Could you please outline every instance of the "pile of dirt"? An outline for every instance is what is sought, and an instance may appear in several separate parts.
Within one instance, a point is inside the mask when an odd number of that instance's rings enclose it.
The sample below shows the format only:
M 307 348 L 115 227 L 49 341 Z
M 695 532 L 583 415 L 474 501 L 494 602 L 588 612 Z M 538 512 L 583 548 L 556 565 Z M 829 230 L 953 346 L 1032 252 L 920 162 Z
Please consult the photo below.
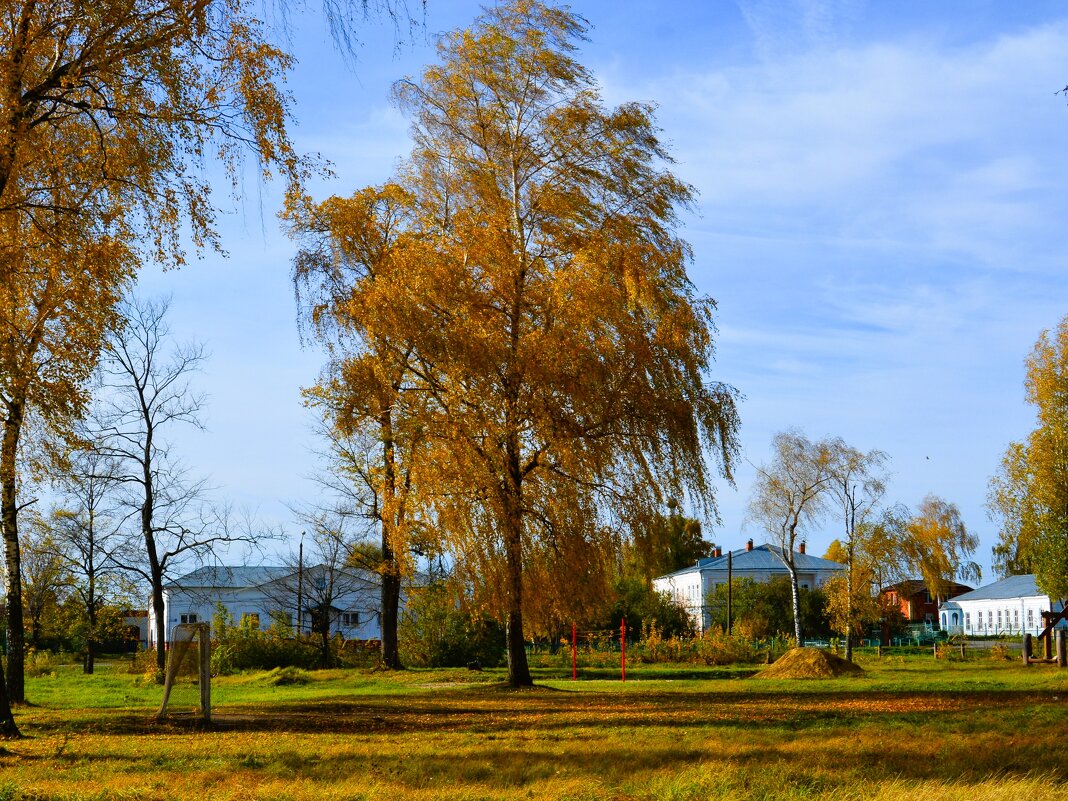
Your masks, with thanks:
M 830 678 L 848 675 L 856 675 L 864 672 L 860 667 L 828 651 L 815 648 L 796 648 L 789 651 L 764 670 L 756 674 L 753 678 L 778 679 L 811 678 Z

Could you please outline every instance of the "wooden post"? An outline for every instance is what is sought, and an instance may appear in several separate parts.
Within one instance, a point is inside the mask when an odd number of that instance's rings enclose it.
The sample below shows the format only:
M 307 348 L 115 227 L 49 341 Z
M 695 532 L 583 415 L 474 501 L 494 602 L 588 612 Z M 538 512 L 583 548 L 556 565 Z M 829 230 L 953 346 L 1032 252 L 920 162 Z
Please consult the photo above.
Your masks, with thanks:
M 932 647 L 933 647 L 933 655 L 936 660 L 939 658 L 938 645 L 936 642 Z
M 1056 632 L 1056 642 L 1057 662 L 1058 668 L 1063 668 L 1068 667 L 1068 649 L 1066 649 L 1065 629 L 1058 629 Z
M 965 650 L 966 646 L 964 642 L 961 642 L 959 647 L 961 660 L 964 661 L 965 659 Z
M 199 664 L 200 696 L 201 713 L 204 723 L 210 723 L 211 717 L 210 672 L 210 626 L 206 623 L 199 625 Z
M 883 655 L 883 646 L 881 642 L 880 642 L 877 647 L 877 655 L 880 659 Z
M 621 622 L 621 626 L 620 630 L 621 636 L 621 679 L 624 683 L 626 679 L 626 623 L 624 618 Z
M 1053 641 L 1052 631 L 1048 631 L 1043 639 L 1043 649 L 1044 659 L 1048 661 L 1052 660 L 1053 656 L 1052 651 L 1052 639 Z M 1044 631 L 1051 628 L 1051 612 L 1043 612 L 1042 615 Z
M 1033 652 L 1032 634 L 1026 632 L 1023 637 L 1022 652 L 1022 660 L 1025 667 L 1030 666 Z

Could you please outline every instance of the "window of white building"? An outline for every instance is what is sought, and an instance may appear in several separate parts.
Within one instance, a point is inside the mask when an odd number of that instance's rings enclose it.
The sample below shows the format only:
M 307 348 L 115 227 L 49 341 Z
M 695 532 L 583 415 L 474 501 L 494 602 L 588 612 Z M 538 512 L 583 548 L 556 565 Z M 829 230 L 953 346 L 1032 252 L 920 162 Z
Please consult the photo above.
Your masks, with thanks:
M 180 615 L 180 624 L 194 624 L 198 622 L 198 615 L 195 613 L 185 613 Z
M 360 622 L 359 617 L 359 612 L 341 612 L 341 625 L 345 627 L 354 627 L 358 626 Z

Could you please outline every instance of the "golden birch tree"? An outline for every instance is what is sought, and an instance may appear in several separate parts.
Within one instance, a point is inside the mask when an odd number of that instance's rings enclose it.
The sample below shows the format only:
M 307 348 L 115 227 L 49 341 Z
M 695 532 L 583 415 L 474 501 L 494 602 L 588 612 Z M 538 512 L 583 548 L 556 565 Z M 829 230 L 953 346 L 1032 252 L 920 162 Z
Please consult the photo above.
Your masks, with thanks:
M 411 196 L 396 184 L 297 209 L 291 220 L 291 233 L 302 243 L 293 270 L 303 315 L 314 336 L 332 355 L 319 383 L 306 392 L 307 400 L 323 414 L 336 474 L 344 479 L 341 495 L 360 496 L 360 504 L 380 528 L 380 555 L 376 568 L 381 578 L 381 664 L 392 669 L 401 668 L 398 640 L 399 609 L 402 579 L 412 566 L 410 557 L 411 532 L 418 527 L 419 511 L 414 502 L 417 460 L 425 448 L 418 411 L 426 399 L 412 370 L 413 335 L 402 330 L 407 321 L 402 300 L 411 250 L 419 251 L 419 239 L 413 232 Z
M 1002 460 L 999 472 L 991 479 L 988 504 L 992 517 L 1000 524 L 999 541 L 994 550 L 995 565 L 1002 574 L 1033 572 L 1040 587 L 1053 598 L 1068 598 L 1068 465 L 1068 319 L 1066 315 L 1053 331 L 1043 331 L 1026 362 L 1025 400 L 1036 408 L 1036 425 L 1023 442 L 1010 443 Z
M 219 155 L 236 179 L 243 155 L 251 151 L 266 171 L 280 170 L 295 187 L 304 169 L 286 137 L 287 100 L 276 84 L 289 59 L 267 42 L 247 3 L 204 0 L 116 0 L 61 2 L 15 0 L 0 3 L 0 232 L 3 262 L 0 280 L 4 332 L 2 375 L 3 446 L 0 452 L 0 514 L 4 544 L 9 646 L 6 687 L 13 701 L 24 700 L 18 519 L 19 443 L 27 415 L 39 414 L 55 432 L 62 433 L 84 404 L 83 384 L 97 358 L 103 334 L 113 321 L 115 303 L 130 280 L 139 257 L 177 265 L 183 260 L 182 231 L 188 230 L 195 247 L 214 240 L 210 181 L 202 168 L 206 159 Z M 3 734 L 17 735 L 14 725 L 4 725 Z
M 397 101 L 412 116 L 413 152 L 387 191 L 402 198 L 403 232 L 386 253 L 389 293 L 377 307 L 350 306 L 368 315 L 354 320 L 388 348 L 387 371 L 401 356 L 422 401 L 405 405 L 406 425 L 425 437 L 425 452 L 417 461 L 419 499 L 470 588 L 471 600 L 485 604 L 506 624 L 510 683 L 531 684 L 524 646 L 524 614 L 536 607 L 538 618 L 565 618 L 605 585 L 618 529 L 649 520 L 668 498 L 685 495 L 714 517 L 707 456 L 729 477 L 736 451 L 735 390 L 707 379 L 713 352 L 712 300 L 697 295 L 686 274 L 691 248 L 676 234 L 678 210 L 692 201 L 692 189 L 673 175 L 649 106 L 631 102 L 610 110 L 603 105 L 593 77 L 574 57 L 588 24 L 569 10 L 529 0 L 519 0 L 488 10 L 470 29 L 449 33 L 438 44 L 439 62 L 396 86 Z M 361 396 L 364 383 L 343 381 L 339 388 Z M 373 225 L 386 228 L 385 209 L 377 209 Z M 351 295 L 363 297 L 362 280 Z
M 116 320 L 115 305 L 133 270 L 133 252 L 119 239 L 88 220 L 84 228 L 73 226 L 63 213 L 52 208 L 37 208 L 31 213 L 0 213 L 0 413 L 4 435 L 0 447 L 0 520 L 3 528 L 9 645 L 6 684 L 14 701 L 24 700 L 22 621 L 19 539 L 18 535 L 21 438 L 29 415 L 35 415 L 47 431 L 63 433 L 82 410 L 87 399 L 86 385 L 106 331 Z M 66 203 L 69 190 L 57 186 L 51 195 L 57 204 Z
M 981 577 L 980 565 L 968 558 L 979 545 L 978 537 L 967 530 L 956 505 L 930 493 L 923 500 L 918 509 L 905 526 L 902 548 L 905 562 L 922 578 L 930 594 L 939 601 L 945 596 L 948 586 L 957 578 L 978 582 Z

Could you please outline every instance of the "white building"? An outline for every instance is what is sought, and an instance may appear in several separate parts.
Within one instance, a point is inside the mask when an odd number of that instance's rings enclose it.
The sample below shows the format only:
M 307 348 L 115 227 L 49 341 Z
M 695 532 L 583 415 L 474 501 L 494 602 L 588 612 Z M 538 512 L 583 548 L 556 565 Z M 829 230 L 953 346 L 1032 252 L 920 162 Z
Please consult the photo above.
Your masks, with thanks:
M 183 623 L 212 622 L 220 607 L 229 613 L 236 625 L 245 619 L 264 629 L 279 619 L 296 630 L 299 619 L 301 633 L 312 632 L 313 622 L 317 615 L 327 615 L 330 634 L 341 634 L 345 639 L 372 640 L 380 638 L 380 583 L 375 573 L 357 569 L 331 570 L 322 566 L 308 566 L 299 571 L 292 567 L 254 566 L 205 566 L 166 584 L 163 591 L 166 626 L 166 643 L 172 641 L 175 626 Z M 149 626 L 149 647 L 155 647 L 155 627 Z
M 1038 589 L 1033 573 L 1008 577 L 989 585 L 958 596 L 940 606 L 939 613 L 942 628 L 952 634 L 988 636 L 995 635 L 1020 635 L 1024 633 L 1038 634 L 1043 630 L 1042 612 L 1060 612 L 1063 607 L 1060 601 L 1051 603 L 1051 599 Z M 1062 621 L 1057 627 L 1066 627 L 1066 623 Z
M 652 584 L 656 591 L 665 593 L 677 604 L 685 608 L 699 631 L 703 631 L 711 625 L 711 616 L 706 606 L 706 597 L 719 586 L 728 583 L 728 558 L 731 576 L 736 580 L 747 578 L 757 582 L 766 582 L 776 577 L 789 576 L 778 546 L 767 545 L 755 546 L 750 539 L 746 547 L 723 555 L 718 547 L 714 556 L 698 560 L 695 565 L 655 579 Z M 846 569 L 844 564 L 806 554 L 804 542 L 794 556 L 800 589 L 814 589 L 823 586 L 827 580 Z

